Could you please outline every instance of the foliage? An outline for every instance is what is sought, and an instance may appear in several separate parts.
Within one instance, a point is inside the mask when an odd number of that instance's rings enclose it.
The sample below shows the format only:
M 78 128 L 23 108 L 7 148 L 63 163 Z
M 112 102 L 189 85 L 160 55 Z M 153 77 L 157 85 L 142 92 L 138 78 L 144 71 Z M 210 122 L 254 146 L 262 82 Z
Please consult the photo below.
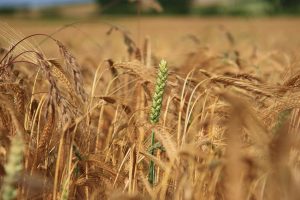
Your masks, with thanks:
M 131 2 L 127 0 L 118 0 L 114 1 L 108 0 L 97 0 L 95 1 L 99 4 L 101 13 L 112 14 L 135 14 L 137 13 L 136 2 Z M 163 8 L 165 14 L 188 14 L 190 10 L 191 6 L 191 0 L 173 0 L 170 4 L 170 0 L 159 0 L 158 1 Z M 148 13 L 152 13 L 150 10 Z
M 97 4 L 98 3 L 100 10 L 101 13 L 108 14 L 136 14 L 137 12 L 136 6 L 135 3 L 131 3 L 127 0 L 117 0 L 113 1 L 109 0 L 96 0 Z
M 159 0 L 160 3 L 163 7 L 165 11 L 165 12 L 170 13 L 184 14 L 188 14 L 190 12 L 191 6 L 192 1 L 190 0 L 171 0 L 173 1 L 167 0 Z
M 274 14 L 279 13 L 290 13 L 299 14 L 300 12 L 300 1 L 298 0 L 265 0 L 270 3 L 273 7 L 272 13 Z
M 11 15 L 16 13 L 18 11 L 14 8 L 10 7 L 2 7 L 4 8 L 0 8 L 0 15 Z

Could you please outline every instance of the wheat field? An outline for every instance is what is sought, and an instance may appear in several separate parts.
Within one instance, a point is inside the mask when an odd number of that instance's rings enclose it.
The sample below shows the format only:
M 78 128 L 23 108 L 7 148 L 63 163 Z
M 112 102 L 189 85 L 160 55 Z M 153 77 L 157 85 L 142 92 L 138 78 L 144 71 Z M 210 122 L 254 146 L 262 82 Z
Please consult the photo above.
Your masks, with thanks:
M 300 195 L 300 98 L 300 18 L 194 18 L 190 17 L 112 18 L 74 22 L 70 20 L 54 21 L 10 19 L 1 17 L 0 22 L 0 163 L 1 199 L 60 200 L 75 199 L 82 200 L 110 199 L 243 200 L 297 200 Z

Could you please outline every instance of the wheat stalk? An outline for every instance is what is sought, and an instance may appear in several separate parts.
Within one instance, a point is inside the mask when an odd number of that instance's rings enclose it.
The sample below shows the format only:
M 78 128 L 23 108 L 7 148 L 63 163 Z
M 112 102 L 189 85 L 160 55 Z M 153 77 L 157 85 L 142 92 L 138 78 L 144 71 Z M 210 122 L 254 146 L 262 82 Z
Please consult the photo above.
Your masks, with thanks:
M 12 200 L 16 198 L 17 194 L 17 190 L 14 185 L 15 185 L 18 180 L 20 176 L 20 174 L 23 168 L 23 162 L 22 164 L 23 156 L 23 150 L 24 146 L 22 137 L 18 133 L 12 140 L 11 147 L 9 155 L 7 164 L 5 166 L 6 175 L 4 179 L 2 191 L 2 199 L 5 200 Z
M 165 89 L 165 87 L 167 83 L 168 72 L 167 63 L 165 60 L 161 60 L 159 67 L 156 83 L 155 90 L 155 92 L 152 99 L 152 104 L 150 116 L 150 121 L 153 125 L 157 123 L 158 123 L 160 116 L 162 105 L 163 97 Z M 151 185 L 154 185 L 155 179 L 155 168 L 154 163 L 151 159 L 149 169 L 149 175 L 148 180 Z M 155 144 L 155 134 L 154 130 L 152 130 L 151 137 L 151 146 L 153 147 Z M 154 148 L 151 148 L 150 152 L 152 156 L 153 154 L 154 156 Z

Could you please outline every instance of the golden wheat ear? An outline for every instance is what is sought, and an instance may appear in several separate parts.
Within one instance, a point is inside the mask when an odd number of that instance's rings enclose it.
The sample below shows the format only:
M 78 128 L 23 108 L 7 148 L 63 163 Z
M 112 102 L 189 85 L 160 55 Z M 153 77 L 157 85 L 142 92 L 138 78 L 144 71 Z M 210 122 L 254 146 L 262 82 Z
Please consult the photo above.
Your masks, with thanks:
M 59 48 L 61 54 L 64 59 L 67 70 L 70 74 L 73 79 L 74 85 L 75 90 L 80 97 L 81 97 L 84 102 L 87 100 L 87 95 L 83 87 L 82 74 L 81 76 L 80 66 L 77 61 L 76 59 L 71 53 L 61 42 L 57 41 L 57 44 Z
M 13 102 L 11 102 L 7 96 L 0 94 L 0 104 L 4 105 L 10 116 L 14 127 L 17 134 L 12 138 L 11 142 L 10 151 L 8 155 L 8 159 L 5 168 L 6 175 L 5 175 L 1 191 L 2 199 L 5 200 L 11 200 L 16 199 L 18 193 L 18 189 L 16 185 L 20 178 L 22 174 L 23 168 L 23 155 L 25 146 L 23 139 L 25 132 L 23 125 L 20 120 L 18 116 Z

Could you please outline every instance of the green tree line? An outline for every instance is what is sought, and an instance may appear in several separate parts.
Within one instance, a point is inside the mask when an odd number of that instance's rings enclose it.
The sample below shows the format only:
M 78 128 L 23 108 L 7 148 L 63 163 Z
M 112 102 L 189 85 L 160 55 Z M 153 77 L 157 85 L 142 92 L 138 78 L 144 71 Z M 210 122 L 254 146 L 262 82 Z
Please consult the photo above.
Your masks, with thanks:
M 136 5 L 138 1 L 120 0 L 96 0 L 96 1 L 100 6 L 100 10 L 102 13 L 115 14 L 133 14 L 137 12 L 137 7 Z M 164 8 L 164 13 L 170 13 L 185 14 L 189 13 L 190 8 L 192 0 L 158 0 L 159 4 Z
M 100 12 L 107 14 L 137 14 L 137 4 L 138 0 L 99 0 L 95 0 L 100 6 Z M 259 2 L 264 2 L 268 4 L 270 8 L 268 11 L 270 14 L 274 14 L 282 12 L 287 12 L 285 13 L 292 12 L 300 14 L 300 0 L 262 0 L 258 1 L 246 0 L 239 0 L 241 1 L 236 1 L 239 5 L 243 5 L 244 3 Z M 192 0 L 156 0 L 164 9 L 164 14 L 189 14 L 192 8 Z M 151 1 L 149 0 L 143 0 L 146 1 Z M 207 8 L 210 9 L 212 8 Z M 222 13 L 222 8 L 221 11 Z

